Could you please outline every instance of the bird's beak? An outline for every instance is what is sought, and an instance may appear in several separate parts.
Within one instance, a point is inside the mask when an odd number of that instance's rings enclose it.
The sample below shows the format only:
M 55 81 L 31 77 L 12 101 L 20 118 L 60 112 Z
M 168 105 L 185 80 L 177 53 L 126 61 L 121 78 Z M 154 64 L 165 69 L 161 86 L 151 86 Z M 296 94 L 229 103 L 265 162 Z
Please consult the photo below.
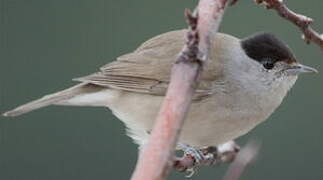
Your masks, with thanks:
M 319 71 L 314 68 L 307 66 L 297 63 L 298 64 L 293 64 L 288 67 L 285 71 L 288 73 L 286 74 L 293 75 L 297 75 L 305 73 L 319 73 L 317 72 Z

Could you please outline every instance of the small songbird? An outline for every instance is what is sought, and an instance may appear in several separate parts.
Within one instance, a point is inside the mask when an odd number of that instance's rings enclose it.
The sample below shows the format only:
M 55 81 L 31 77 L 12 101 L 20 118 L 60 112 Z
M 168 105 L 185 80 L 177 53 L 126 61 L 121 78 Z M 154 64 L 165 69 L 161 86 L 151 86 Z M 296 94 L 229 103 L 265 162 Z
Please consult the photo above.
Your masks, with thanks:
M 316 69 L 298 63 L 295 57 L 288 46 L 270 33 L 258 33 L 242 40 L 226 34 L 216 33 L 210 37 L 209 59 L 204 66 L 199 85 L 193 97 L 193 101 L 180 135 L 179 142 L 197 148 L 208 146 L 216 146 L 234 139 L 247 133 L 257 125 L 267 119 L 282 102 L 288 92 L 297 80 L 298 75 L 305 73 L 317 73 Z M 153 125 L 169 84 L 171 67 L 185 43 L 186 30 L 178 30 L 159 35 L 145 42 L 133 52 L 120 57 L 115 61 L 101 67 L 99 72 L 83 77 L 75 79 L 79 84 L 68 89 L 52 94 L 47 95 L 39 99 L 18 107 L 3 114 L 5 116 L 17 116 L 39 108 L 52 105 L 108 107 L 127 127 L 129 136 L 133 138 L 135 142 L 141 145 L 145 144 Z

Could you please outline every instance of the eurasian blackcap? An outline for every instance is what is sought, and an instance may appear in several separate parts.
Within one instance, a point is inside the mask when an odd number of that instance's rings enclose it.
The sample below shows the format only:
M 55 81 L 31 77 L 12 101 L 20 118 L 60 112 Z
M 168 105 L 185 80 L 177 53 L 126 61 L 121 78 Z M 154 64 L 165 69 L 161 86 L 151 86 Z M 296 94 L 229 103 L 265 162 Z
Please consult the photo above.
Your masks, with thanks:
M 209 54 L 209 59 L 206 63 L 188 115 L 178 142 L 195 147 L 213 146 L 221 144 L 243 135 L 268 118 L 281 103 L 289 90 L 295 83 L 299 74 L 318 72 L 315 69 L 298 63 L 288 46 L 271 34 L 267 33 L 258 33 L 242 40 L 226 34 L 217 33 L 211 37 L 211 44 Z M 172 65 L 184 45 L 186 30 L 178 30 L 159 35 L 145 42 L 133 52 L 120 57 L 116 60 L 102 67 L 99 72 L 75 80 L 81 83 L 71 88 L 53 94 L 47 95 L 42 98 L 16 108 L 2 115 L 6 116 L 16 116 L 50 105 L 91 106 L 108 107 L 127 126 L 129 134 L 138 144 L 144 144 L 152 128 L 167 88 L 169 82 Z

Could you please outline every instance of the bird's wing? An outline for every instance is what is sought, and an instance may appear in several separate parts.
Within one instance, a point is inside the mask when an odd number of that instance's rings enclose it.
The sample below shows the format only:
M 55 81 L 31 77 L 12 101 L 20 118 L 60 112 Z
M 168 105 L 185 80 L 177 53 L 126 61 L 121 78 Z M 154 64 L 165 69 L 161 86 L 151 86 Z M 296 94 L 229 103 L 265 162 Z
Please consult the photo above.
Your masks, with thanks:
M 132 53 L 121 56 L 116 60 L 100 68 L 101 71 L 87 76 L 75 79 L 75 80 L 105 87 L 140 93 L 145 93 L 155 95 L 165 95 L 166 90 L 169 83 L 172 64 L 176 59 L 178 54 L 184 46 L 185 38 L 185 30 L 179 30 L 166 33 L 155 37 L 147 41 Z M 196 95 L 195 100 L 206 96 L 212 93 L 212 87 L 216 77 L 213 72 L 206 70 L 212 67 L 207 67 L 205 72 L 203 72 L 199 86 L 196 91 Z

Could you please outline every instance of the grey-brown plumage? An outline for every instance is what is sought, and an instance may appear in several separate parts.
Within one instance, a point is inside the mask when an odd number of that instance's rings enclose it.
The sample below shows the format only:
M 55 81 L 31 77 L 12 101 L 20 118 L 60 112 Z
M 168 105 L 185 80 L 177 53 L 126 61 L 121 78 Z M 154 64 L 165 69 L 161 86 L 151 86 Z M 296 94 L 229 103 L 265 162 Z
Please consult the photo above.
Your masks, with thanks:
M 55 103 L 69 99 L 79 95 L 84 94 L 95 92 L 102 90 L 102 87 L 97 86 L 92 84 L 84 83 L 82 83 L 62 91 L 56 92 L 57 93 L 47 95 L 39 99 L 35 100 L 23 105 L 16 108 L 3 114 L 5 116 L 18 116 L 37 109 L 51 105 L 55 104 Z
M 246 133 L 269 116 L 281 103 L 283 99 L 296 80 L 298 74 L 306 72 L 315 72 L 315 69 L 297 63 L 289 48 L 271 34 L 258 34 L 242 40 L 229 35 L 219 33 L 211 36 L 209 58 L 205 65 L 189 112 L 180 137 L 179 142 L 198 147 L 204 146 L 217 145 L 236 138 Z M 102 67 L 99 72 L 76 79 L 80 84 L 65 90 L 45 96 L 40 99 L 21 106 L 11 111 L 4 113 L 5 116 L 16 116 L 49 105 L 98 106 L 110 108 L 115 115 L 126 124 L 129 130 L 129 134 L 138 144 L 144 144 L 149 132 L 153 126 L 154 120 L 158 112 L 169 83 L 171 66 L 184 45 L 186 29 L 169 32 L 155 37 L 145 42 L 133 52 L 120 57 L 116 60 Z
M 101 71 L 88 76 L 74 79 L 74 80 L 82 82 L 94 84 L 105 87 L 140 93 L 145 93 L 164 96 L 169 82 L 171 67 L 178 54 L 184 45 L 185 30 L 168 33 L 154 37 L 141 45 L 141 46 L 132 53 L 121 56 L 115 61 L 100 68 Z M 215 71 L 217 70 L 218 62 L 214 61 L 210 61 L 206 66 L 201 78 L 202 81 L 197 89 L 197 95 L 201 93 L 206 92 L 210 89 L 211 83 L 220 77 L 219 72 Z
M 3 114 L 5 116 L 17 116 L 53 104 L 64 105 L 68 105 L 68 103 L 61 103 L 59 102 L 83 94 L 91 93 L 99 91 L 103 88 L 109 88 L 141 93 L 164 96 L 169 82 L 171 66 L 177 55 L 180 51 L 184 44 L 184 30 L 159 35 L 153 38 L 144 43 L 133 52 L 117 58 L 117 61 L 107 64 L 100 68 L 101 71 L 84 77 L 73 79 L 82 83 L 66 90 L 45 96 L 40 99 L 21 106 L 11 111 L 9 111 Z M 210 90 L 210 83 L 217 77 L 215 73 L 210 70 L 215 68 L 217 62 L 210 61 L 202 77 L 202 81 L 196 91 L 195 99 L 206 96 Z M 169 55 L 173 56 L 170 59 Z M 88 104 L 92 106 L 91 103 Z

